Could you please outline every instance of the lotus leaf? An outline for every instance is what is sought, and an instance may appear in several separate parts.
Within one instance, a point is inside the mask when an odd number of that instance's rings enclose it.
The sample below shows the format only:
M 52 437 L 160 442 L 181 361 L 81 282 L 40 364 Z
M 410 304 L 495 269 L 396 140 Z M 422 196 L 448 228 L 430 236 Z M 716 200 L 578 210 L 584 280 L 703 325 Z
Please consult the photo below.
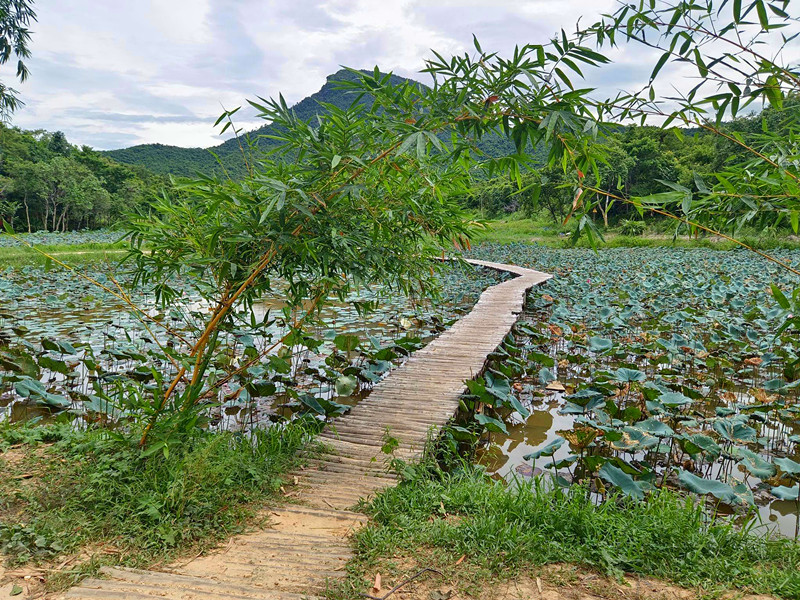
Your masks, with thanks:
M 538 374 L 540 383 L 543 385 L 546 385 L 551 382 L 557 379 L 550 369 L 544 367 L 540 369 Z
M 355 377 L 346 375 L 340 375 L 335 382 L 335 389 L 338 396 L 350 396 L 356 389 L 358 385 L 358 381 Z
M 668 408 L 677 408 L 689 405 L 693 403 L 692 399 L 679 392 L 670 392 L 666 393 L 663 393 L 658 399 L 660 403 Z
M 551 456 L 567 441 L 561 437 L 557 437 L 552 440 L 540 448 L 524 456 L 524 460 L 535 460 L 543 456 Z
M 638 382 L 645 381 L 646 377 L 644 373 L 638 370 L 624 368 L 620 368 L 614 372 L 613 377 L 616 381 L 623 382 Z
M 686 488 L 695 493 L 702 495 L 711 495 L 724 502 L 730 504 L 737 504 L 741 502 L 741 499 L 730 485 L 720 481 L 701 478 L 689 472 L 682 469 L 678 469 L 678 479 Z
M 798 501 L 800 498 L 800 484 L 790 487 L 785 486 L 771 487 L 771 493 L 778 498 L 782 500 L 793 501 Z
M 714 422 L 713 428 L 722 437 L 726 440 L 738 444 L 744 444 L 756 441 L 756 430 L 742 423 L 735 418 L 729 418 L 719 419 Z
M 774 462 L 783 472 L 792 475 L 800 475 L 800 464 L 788 458 L 776 458 Z
M 746 448 L 738 447 L 734 447 L 732 451 L 732 455 L 737 458 L 741 459 L 741 464 L 751 474 L 762 479 L 766 479 L 773 476 L 777 471 L 774 466 L 756 453 Z
M 629 475 L 620 469 L 607 462 L 598 470 L 598 475 L 606 482 L 620 489 L 624 495 L 632 497 L 640 500 L 644 498 L 644 492 L 642 486 Z
M 653 419 L 648 419 L 635 424 L 631 427 L 642 431 L 645 433 L 661 438 L 667 438 L 674 435 L 674 431 L 666 424 L 660 421 Z
M 494 433 L 503 433 L 508 435 L 508 431 L 505 424 L 501 420 L 479 413 L 474 416 L 475 420 L 487 430 Z
M 621 439 L 611 442 L 610 445 L 613 449 L 634 452 L 640 451 L 655 447 L 660 443 L 658 438 L 632 426 L 628 426 L 623 428 L 621 432 Z
M 601 353 L 605 352 L 611 349 L 613 345 L 613 341 L 609 339 L 600 337 L 590 337 L 588 341 L 589 343 L 588 345 L 590 350 L 594 352 Z

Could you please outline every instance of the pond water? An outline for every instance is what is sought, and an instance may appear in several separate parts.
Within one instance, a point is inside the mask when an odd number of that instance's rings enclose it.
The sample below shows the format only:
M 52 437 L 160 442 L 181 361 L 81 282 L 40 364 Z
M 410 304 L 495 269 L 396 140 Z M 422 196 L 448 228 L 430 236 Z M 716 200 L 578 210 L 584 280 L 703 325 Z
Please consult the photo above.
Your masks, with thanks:
M 800 283 L 751 253 L 671 249 L 620 249 L 599 252 L 504 246 L 479 248 L 473 253 L 482 258 L 516 263 L 554 273 L 555 279 L 531 292 L 523 322 L 517 325 L 507 359 L 490 366 L 491 390 L 497 397 L 514 396 L 522 412 L 506 401 L 483 407 L 483 412 L 500 420 L 503 429 L 485 433 L 477 458 L 493 476 L 509 479 L 556 473 L 562 486 L 580 481 L 599 497 L 614 487 L 634 497 L 663 486 L 703 494 L 719 511 L 734 513 L 741 519 L 755 511 L 763 524 L 793 537 L 798 527 L 798 502 L 783 498 L 797 493 L 800 474 L 800 432 L 798 331 L 779 331 L 787 315 L 772 298 L 769 285 L 774 282 L 788 292 Z M 781 252 L 782 259 L 800 265 L 800 252 Z
M 86 412 L 98 409 L 92 398 L 99 385 L 104 391 L 125 380 L 148 381 L 152 366 L 166 379 L 175 371 L 158 351 L 166 337 L 154 322 L 146 327 L 117 297 L 67 272 L 32 266 L 5 269 L 0 278 L 0 408 L 0 419 L 23 420 L 72 412 L 86 418 Z M 246 319 L 242 316 L 233 329 L 222 336 L 231 364 L 217 366 L 220 374 L 245 356 L 250 348 L 257 352 L 276 346 L 269 354 L 291 355 L 291 369 L 286 382 L 279 382 L 274 392 L 263 397 L 247 395 L 246 401 L 224 402 L 213 411 L 213 424 L 227 428 L 251 426 L 258 421 L 287 415 L 300 408 L 285 395 L 287 387 L 327 399 L 338 395 L 333 385 L 324 385 L 324 371 L 331 372 L 326 363 L 336 351 L 337 336 L 356 336 L 362 347 L 346 354 L 347 364 L 336 363 L 337 370 L 367 366 L 368 351 L 395 344 L 407 344 L 409 349 L 426 342 L 471 308 L 482 290 L 500 280 L 501 276 L 493 271 L 451 265 L 441 272 L 442 298 L 437 303 L 419 302 L 382 288 L 361 289 L 343 301 L 331 299 L 314 322 L 306 327 L 307 333 L 322 343 L 312 351 L 300 347 L 284 348 L 276 342 L 287 332 L 285 308 L 280 297 L 265 298 Z M 127 290 L 133 302 L 151 317 L 190 340 L 203 320 L 206 309 L 197 299 L 188 281 L 172 281 L 180 296 L 168 309 L 157 308 L 152 295 L 129 289 L 129 279 L 102 265 L 87 265 L 85 274 L 112 290 Z M 7 367 L 26 367 L 42 384 L 44 389 L 20 395 L 19 371 Z M 360 381 L 353 393 L 339 399 L 342 405 L 355 403 L 370 388 L 370 381 Z M 366 374 L 370 376 L 382 376 L 401 360 L 401 355 Z M 366 313 L 356 310 L 355 302 L 376 301 L 378 309 Z

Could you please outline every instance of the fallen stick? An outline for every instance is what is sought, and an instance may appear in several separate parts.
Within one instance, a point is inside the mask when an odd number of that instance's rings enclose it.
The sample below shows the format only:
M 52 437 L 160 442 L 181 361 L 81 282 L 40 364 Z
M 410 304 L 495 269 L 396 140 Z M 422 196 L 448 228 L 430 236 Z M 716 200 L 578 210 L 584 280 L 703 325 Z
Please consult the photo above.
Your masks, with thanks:
M 420 571 L 411 577 L 405 580 L 391 589 L 388 593 L 381 597 L 374 596 L 369 594 L 363 594 L 363 596 L 372 600 L 385 600 L 394 593 L 404 586 L 420 577 L 423 574 L 428 571 L 430 571 L 442 575 L 440 571 L 430 568 L 425 568 Z

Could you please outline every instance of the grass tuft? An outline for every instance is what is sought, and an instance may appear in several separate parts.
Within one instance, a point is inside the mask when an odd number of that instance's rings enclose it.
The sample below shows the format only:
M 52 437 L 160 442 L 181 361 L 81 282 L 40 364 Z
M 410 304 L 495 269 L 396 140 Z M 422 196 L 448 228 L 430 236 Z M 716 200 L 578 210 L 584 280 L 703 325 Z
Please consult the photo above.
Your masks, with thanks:
M 141 567 L 205 548 L 236 532 L 257 512 L 257 503 L 278 495 L 282 474 L 297 463 L 297 452 L 307 439 L 306 431 L 296 426 L 276 427 L 247 434 L 199 432 L 166 456 L 159 454 L 144 458 L 135 443 L 104 431 L 75 432 L 67 426 L 5 426 L 0 431 L 0 549 L 13 566 L 30 562 L 47 563 L 84 549 L 90 555 L 105 547 L 127 565 Z
M 566 491 L 542 486 L 540 481 L 510 486 L 487 478 L 478 467 L 466 466 L 453 474 L 437 471 L 383 491 L 367 508 L 375 521 L 357 534 L 358 557 L 363 570 L 382 557 L 388 557 L 417 548 L 430 548 L 435 565 L 446 569 L 465 554 L 474 569 L 490 577 L 513 577 L 521 568 L 556 563 L 584 564 L 615 576 L 630 573 L 659 578 L 683 585 L 713 591 L 740 589 L 755 593 L 769 593 L 784 598 L 800 598 L 800 545 L 788 539 L 772 539 L 748 529 L 740 530 L 726 520 L 710 520 L 705 510 L 690 499 L 666 490 L 653 495 L 648 502 L 628 502 L 616 497 L 597 506 L 581 488 Z

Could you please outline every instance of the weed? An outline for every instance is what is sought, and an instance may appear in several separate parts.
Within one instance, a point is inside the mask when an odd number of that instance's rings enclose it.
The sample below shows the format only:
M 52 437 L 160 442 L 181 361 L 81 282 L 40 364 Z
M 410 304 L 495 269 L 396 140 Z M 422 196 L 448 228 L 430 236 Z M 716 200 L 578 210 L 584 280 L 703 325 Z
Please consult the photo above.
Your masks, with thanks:
M 0 478 L 0 507 L 4 508 L 0 524 L 0 545 L 12 564 L 44 561 L 85 548 L 109 545 L 117 549 L 127 564 L 142 566 L 200 547 L 205 547 L 235 532 L 256 512 L 254 503 L 275 496 L 281 486 L 281 474 L 296 463 L 297 452 L 308 437 L 301 426 L 287 425 L 256 431 L 248 435 L 199 431 L 166 456 L 159 454 L 144 458 L 134 442 L 104 431 L 77 432 L 57 427 L 2 427 L 0 439 L 28 446 L 23 463 L 15 468 L 36 473 L 36 478 L 25 485 L 13 485 L 14 476 Z
M 543 485 L 541 480 L 510 485 L 488 479 L 479 467 L 464 466 L 451 474 L 432 468 L 413 471 L 421 476 L 384 491 L 367 508 L 375 520 L 357 534 L 358 559 L 364 570 L 380 558 L 427 547 L 434 565 L 445 569 L 465 554 L 472 570 L 488 576 L 514 576 L 523 567 L 565 562 L 593 567 L 616 576 L 628 573 L 652 576 L 684 585 L 712 590 L 737 588 L 789 598 L 800 598 L 800 546 L 792 541 L 771 539 L 749 530 L 738 530 L 728 520 L 712 520 L 690 499 L 665 491 L 656 494 L 646 503 L 634 503 L 615 496 L 597 505 L 583 488 L 564 490 Z

